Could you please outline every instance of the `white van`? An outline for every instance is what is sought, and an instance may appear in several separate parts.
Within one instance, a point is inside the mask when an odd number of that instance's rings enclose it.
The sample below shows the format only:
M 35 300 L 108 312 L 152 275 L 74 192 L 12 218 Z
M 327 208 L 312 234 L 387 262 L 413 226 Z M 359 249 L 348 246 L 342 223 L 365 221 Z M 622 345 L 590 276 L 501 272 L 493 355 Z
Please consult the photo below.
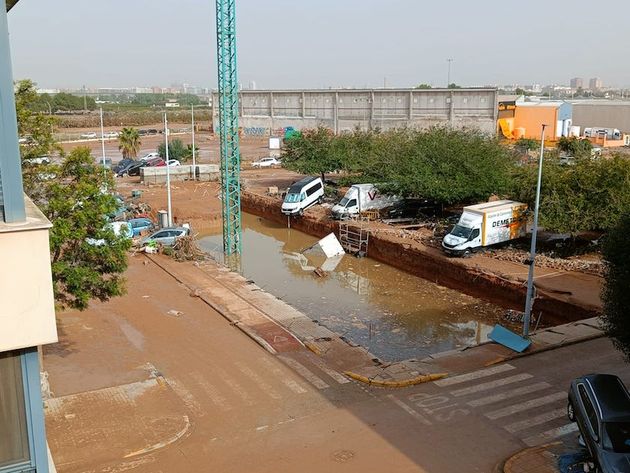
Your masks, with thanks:
M 334 219 L 347 219 L 366 211 L 371 210 L 381 210 L 392 206 L 401 200 L 399 196 L 381 194 L 375 184 L 356 184 L 351 186 L 339 203 L 332 207 L 332 215 Z
M 320 177 L 311 177 L 309 176 L 291 185 L 288 190 L 281 208 L 282 213 L 286 215 L 302 215 L 304 210 L 313 205 L 323 201 L 324 193 L 324 186 Z

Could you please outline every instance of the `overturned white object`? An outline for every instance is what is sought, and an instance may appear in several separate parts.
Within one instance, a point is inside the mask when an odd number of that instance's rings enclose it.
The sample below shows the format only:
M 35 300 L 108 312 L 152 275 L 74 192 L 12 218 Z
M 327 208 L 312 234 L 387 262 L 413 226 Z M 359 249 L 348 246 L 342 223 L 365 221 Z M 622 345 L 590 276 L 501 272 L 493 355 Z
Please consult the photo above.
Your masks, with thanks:
M 318 241 L 315 246 L 319 246 L 326 256 L 327 258 L 331 258 L 337 256 L 346 254 L 344 250 L 334 233 L 330 233 L 330 234 Z

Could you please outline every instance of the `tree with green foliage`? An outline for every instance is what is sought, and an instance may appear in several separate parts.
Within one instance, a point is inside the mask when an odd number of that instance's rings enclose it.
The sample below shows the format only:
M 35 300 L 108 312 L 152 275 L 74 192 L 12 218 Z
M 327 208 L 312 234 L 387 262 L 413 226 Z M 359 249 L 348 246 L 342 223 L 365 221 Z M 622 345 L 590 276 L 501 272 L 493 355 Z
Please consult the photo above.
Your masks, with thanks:
M 56 119 L 42 112 L 35 112 L 33 105 L 37 100 L 34 83 L 28 79 L 16 82 L 15 95 L 19 135 L 30 138 L 20 145 L 25 191 L 53 224 L 50 231 L 51 262 L 53 282 L 56 300 L 60 305 L 85 310 L 90 299 L 105 300 L 124 293 L 124 281 L 122 274 L 127 266 L 126 252 L 131 242 L 115 236 L 106 226 L 109 215 L 115 210 L 117 205 L 114 197 L 102 191 L 114 187 L 110 173 L 103 173 L 102 168 L 96 165 L 87 148 L 76 148 L 66 159 L 51 133 Z M 28 159 L 52 154 L 61 153 L 62 164 L 34 164 Z M 103 241 L 105 245 L 90 245 L 88 241 Z
M 463 88 L 455 83 L 450 83 L 447 88 L 450 89 L 460 89 Z
M 569 154 L 577 159 L 591 158 L 592 147 L 592 143 L 587 139 L 580 139 L 576 137 L 562 137 L 558 140 L 557 147 L 559 150 Z
M 429 84 L 425 83 L 421 83 L 414 88 L 419 89 L 432 89 L 432 86 Z
M 50 234 L 51 263 L 55 300 L 62 306 L 82 310 L 86 309 L 90 300 L 94 298 L 105 301 L 112 297 L 122 295 L 125 291 L 123 274 L 127 267 L 127 253 L 132 241 L 121 236 L 116 236 L 108 225 L 109 217 L 117 210 L 117 202 L 114 196 L 103 190 L 114 188 L 111 172 L 104 173 L 101 167 L 96 165 L 89 148 L 75 148 L 61 163 L 42 166 L 40 172 L 45 176 L 40 182 L 41 189 L 36 203 L 53 224 Z
M 604 306 L 602 319 L 604 329 L 608 337 L 612 339 L 614 346 L 624 354 L 626 361 L 630 361 L 630 313 L 628 309 L 630 305 L 630 245 L 628 245 L 628 235 L 630 235 L 630 211 L 626 210 L 625 214 L 620 217 L 616 225 L 607 235 L 603 248 L 603 256 L 607 265 L 607 269 L 602 297 Z
M 593 160 L 589 159 L 577 160 L 575 165 L 561 165 L 557 159 L 552 157 L 545 159 L 543 166 L 543 174 L 540 207 L 540 223 L 546 230 L 562 232 L 595 231 L 608 231 L 615 227 L 620 217 L 630 206 L 630 160 L 616 156 L 610 159 Z M 533 209 L 537 178 L 537 166 L 523 166 L 514 169 L 511 194 L 513 198 L 528 203 Z
M 139 133 L 137 129 L 132 127 L 126 127 L 121 130 L 119 137 L 119 149 L 122 153 L 123 158 L 128 159 L 136 159 L 141 146 L 141 141 Z
M 174 159 L 178 160 L 182 162 L 186 161 L 192 157 L 192 148 L 186 147 L 180 139 L 175 139 L 171 141 L 170 140 L 168 149 L 169 153 L 169 159 Z M 161 158 L 166 159 L 166 147 L 164 143 L 162 143 L 158 146 L 157 151 Z
M 299 136 L 294 136 L 287 140 L 282 157 L 283 166 L 288 169 L 296 171 L 303 174 L 312 174 L 321 175 L 323 180 L 325 173 L 339 170 L 341 166 L 341 161 L 335 151 L 333 144 L 336 140 L 336 138 L 332 131 L 325 127 L 321 126 L 317 128 L 309 130 L 303 130 Z

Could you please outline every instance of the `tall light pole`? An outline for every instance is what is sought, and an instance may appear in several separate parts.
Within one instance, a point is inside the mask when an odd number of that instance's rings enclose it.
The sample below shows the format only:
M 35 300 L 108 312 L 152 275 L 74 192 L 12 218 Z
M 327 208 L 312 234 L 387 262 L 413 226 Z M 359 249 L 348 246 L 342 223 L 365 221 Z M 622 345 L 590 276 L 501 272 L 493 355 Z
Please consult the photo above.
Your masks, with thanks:
M 448 65 L 447 82 L 447 88 L 449 88 L 451 83 L 451 65 L 453 61 L 453 59 L 452 58 L 448 58 L 447 61 Z
M 531 245 L 529 259 L 526 261 L 529 265 L 525 311 L 523 326 L 523 337 L 526 338 L 529 336 L 529 332 L 531 317 L 531 313 L 533 302 L 533 284 L 535 263 L 536 251 L 536 243 L 538 227 L 538 222 L 540 198 L 541 190 L 545 130 L 546 125 L 542 124 L 540 155 L 539 160 L 537 186 L 532 234 Z
M 170 176 L 169 155 L 169 143 L 168 136 L 169 132 L 168 128 L 167 115 L 168 114 L 164 113 L 164 129 L 165 141 L 166 173 L 167 195 L 167 208 L 168 226 L 171 227 L 172 225 L 172 219 L 171 196 Z
M 196 180 L 196 162 L 195 139 L 195 130 L 194 109 L 194 105 L 191 105 L 191 112 L 192 134 L 192 162 L 193 180 Z
M 105 146 L 104 130 L 103 117 L 103 111 L 101 106 L 100 111 L 100 124 L 101 134 L 102 156 L 102 162 L 104 173 L 106 168 Z

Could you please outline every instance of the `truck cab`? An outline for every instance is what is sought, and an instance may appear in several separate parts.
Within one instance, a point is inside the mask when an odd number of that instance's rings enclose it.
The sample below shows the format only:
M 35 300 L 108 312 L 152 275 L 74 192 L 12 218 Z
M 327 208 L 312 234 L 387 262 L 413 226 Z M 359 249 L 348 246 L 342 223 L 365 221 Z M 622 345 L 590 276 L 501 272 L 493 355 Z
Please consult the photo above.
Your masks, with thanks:
M 481 237 L 483 220 L 482 216 L 471 213 L 464 212 L 458 223 L 455 226 L 444 238 L 442 243 L 444 250 L 448 253 L 456 255 L 461 255 L 469 253 L 482 245 Z

